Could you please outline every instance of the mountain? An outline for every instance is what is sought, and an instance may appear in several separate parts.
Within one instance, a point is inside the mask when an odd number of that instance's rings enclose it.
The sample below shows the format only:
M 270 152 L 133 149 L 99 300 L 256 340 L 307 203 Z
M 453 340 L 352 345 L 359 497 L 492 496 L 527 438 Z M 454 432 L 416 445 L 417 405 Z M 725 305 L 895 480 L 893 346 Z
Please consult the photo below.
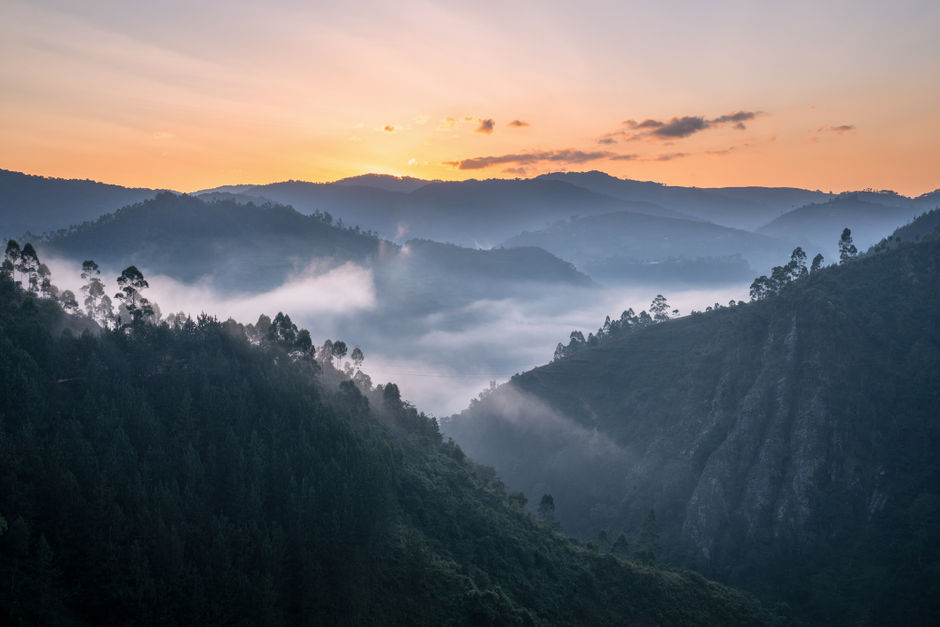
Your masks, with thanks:
M 709 223 L 624 212 L 617 212 L 602 215 L 573 218 L 534 232 L 523 233 L 504 241 L 503 246 L 538 246 L 574 263 L 581 269 L 597 279 L 620 282 L 674 282 L 680 279 L 690 283 L 716 281 L 744 281 L 754 274 L 753 268 L 769 267 L 790 255 L 793 245 L 769 237 Z
M 36 176 L 0 169 L 0 237 L 17 237 L 27 232 L 38 234 L 96 218 L 123 206 L 150 198 L 157 194 L 158 190 L 142 188 L 128 188 L 86 180 L 65 179 Z
M 346 379 L 326 357 L 316 361 L 288 317 L 249 327 L 204 316 L 158 327 L 141 323 L 117 330 L 75 335 L 72 320 L 51 301 L 25 294 L 0 275 L 0 604 L 0 620 L 5 624 L 117 625 L 130 624 L 581 625 L 585 624 L 768 625 L 783 623 L 751 598 L 687 572 L 661 570 L 632 563 L 565 538 L 524 510 L 524 497 L 508 493 L 492 471 L 472 463 L 455 444 L 443 440 L 435 422 L 400 401 L 394 383 L 377 388 Z
M 162 193 L 152 199 L 126 207 L 48 238 L 41 247 L 50 253 L 77 261 L 93 258 L 98 264 L 118 271 L 131 264 L 187 282 L 209 278 L 219 288 L 243 291 L 269 289 L 284 282 L 291 273 L 301 270 L 314 259 L 329 260 L 323 270 L 351 261 L 363 261 L 377 253 L 380 244 L 376 237 L 354 230 L 337 228 L 321 216 L 305 216 L 288 207 L 273 205 L 259 206 L 231 201 L 207 202 L 185 195 Z
M 556 220 L 574 215 L 590 215 L 620 210 L 657 215 L 675 215 L 670 211 L 646 202 L 624 201 L 558 181 L 489 179 L 454 182 L 428 182 L 419 186 L 415 180 L 375 183 L 376 174 L 332 183 L 283 182 L 239 190 L 240 195 L 254 195 L 292 206 L 305 213 L 317 211 L 327 212 L 345 222 L 376 230 L 385 238 L 400 241 L 404 238 L 430 239 L 474 247 L 492 245 L 522 230 L 542 227 Z
M 911 220 L 923 210 L 910 200 L 892 193 L 854 193 L 843 195 L 823 203 L 806 205 L 785 214 L 758 229 L 759 233 L 799 244 L 809 252 L 819 250 L 829 259 L 838 259 L 837 244 L 844 228 L 849 227 L 855 244 L 860 251 L 878 242 L 884 235 Z
M 627 201 L 654 203 L 674 212 L 674 216 L 703 220 L 738 229 L 753 230 L 789 210 L 813 202 L 818 202 L 830 196 L 821 192 L 792 188 L 743 187 L 729 188 L 705 188 L 670 186 L 657 183 L 615 178 L 601 171 L 585 172 L 559 172 L 542 175 L 539 179 L 562 181 Z
M 569 264 L 540 249 L 522 248 L 515 250 L 477 250 L 413 239 L 403 247 L 378 238 L 355 227 L 341 227 L 325 214 L 304 215 L 287 206 L 244 204 L 231 199 L 208 202 L 192 196 L 162 193 L 153 199 L 128 207 L 50 237 L 41 244 L 43 252 L 80 262 L 90 258 L 116 272 L 133 263 L 148 273 L 160 273 L 187 283 L 207 281 L 217 289 L 245 293 L 271 290 L 298 274 L 312 269 L 318 275 L 350 262 L 373 270 L 379 294 L 386 296 L 385 304 L 417 310 L 424 307 L 444 308 L 458 306 L 476 298 L 489 298 L 516 293 L 524 283 L 542 290 L 546 284 L 590 287 L 592 281 Z
M 913 201 L 919 208 L 925 211 L 929 211 L 940 207 L 940 189 L 938 189 L 914 198 Z
M 441 181 L 435 180 L 431 181 L 409 177 L 399 177 L 390 175 L 370 174 L 349 177 L 335 181 L 332 185 L 345 186 L 355 186 L 372 187 L 388 191 L 409 193 L 430 183 L 437 183 Z
M 940 618 L 940 423 L 937 412 L 940 402 L 940 237 L 922 239 L 818 271 L 789 284 L 777 296 L 609 335 L 547 365 L 515 377 L 441 426 L 474 458 L 494 466 L 511 488 L 533 495 L 552 493 L 563 528 L 582 537 L 624 532 L 637 543 L 644 518 L 652 508 L 661 528 L 662 558 L 754 592 L 767 601 L 785 601 L 806 623 L 831 625 L 936 624 Z

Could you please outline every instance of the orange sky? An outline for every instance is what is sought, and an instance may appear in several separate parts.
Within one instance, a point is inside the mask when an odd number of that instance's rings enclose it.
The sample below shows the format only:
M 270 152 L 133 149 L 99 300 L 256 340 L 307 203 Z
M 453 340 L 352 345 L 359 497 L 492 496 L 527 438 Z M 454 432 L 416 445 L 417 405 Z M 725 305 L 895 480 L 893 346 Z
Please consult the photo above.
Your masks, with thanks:
M 0 169 L 188 191 L 224 184 L 298 179 L 322 181 L 369 172 L 447 179 L 529 176 L 549 171 L 599 169 L 618 176 L 686 185 L 786 185 L 836 191 L 871 187 L 918 195 L 940 186 L 940 9 L 937 2 L 865 2 L 789 3 L 772 8 L 753 2 L 668 2 L 654 6 L 616 2 L 562 3 L 361 2 L 356 9 L 312 8 L 306 2 L 164 2 L 145 8 L 124 2 L 55 2 L 0 0 Z

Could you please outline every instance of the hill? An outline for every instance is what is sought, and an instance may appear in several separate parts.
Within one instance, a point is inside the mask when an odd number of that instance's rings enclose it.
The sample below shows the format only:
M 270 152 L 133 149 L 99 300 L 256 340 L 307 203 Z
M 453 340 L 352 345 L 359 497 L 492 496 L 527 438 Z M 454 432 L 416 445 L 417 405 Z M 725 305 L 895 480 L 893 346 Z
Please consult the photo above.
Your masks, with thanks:
M 643 519 L 652 507 L 661 528 L 662 558 L 749 589 L 766 600 L 787 601 L 801 619 L 814 624 L 932 624 L 940 618 L 940 491 L 940 423 L 938 419 L 940 380 L 940 239 L 923 240 L 815 272 L 786 286 L 776 297 L 651 325 L 597 342 L 552 363 L 517 376 L 442 426 L 474 458 L 494 466 L 511 487 L 531 494 L 552 493 L 562 526 L 584 538 L 624 531 L 637 543 Z
M 128 265 L 138 265 L 152 273 L 161 273 L 189 283 L 208 277 L 219 288 L 253 292 L 282 284 L 291 272 L 301 269 L 314 258 L 331 260 L 324 269 L 352 260 L 363 261 L 378 252 L 379 239 L 356 229 L 339 228 L 323 215 L 305 216 L 286 206 L 243 204 L 230 200 L 206 202 L 192 196 L 162 193 L 154 198 L 119 210 L 50 237 L 42 245 L 50 253 L 77 261 L 93 258 L 100 264 L 118 271 Z
M 415 311 L 455 307 L 477 298 L 491 298 L 516 293 L 524 283 L 541 290 L 546 284 L 590 286 L 592 281 L 565 262 L 538 248 L 475 250 L 423 240 L 411 240 L 403 247 L 352 227 L 343 227 L 328 214 L 304 215 L 287 206 L 245 204 L 229 198 L 208 202 L 192 196 L 163 193 L 152 199 L 120 210 L 48 238 L 42 244 L 42 251 L 80 263 L 89 257 L 116 272 L 129 265 L 137 265 L 148 274 L 163 274 L 187 283 L 205 281 L 218 290 L 246 293 L 274 289 L 308 267 L 321 274 L 349 262 L 372 270 L 384 305 Z
M 625 212 L 616 212 L 561 221 L 538 231 L 523 233 L 504 241 L 505 246 L 538 246 L 574 263 L 591 276 L 613 282 L 645 282 L 669 284 L 678 280 L 693 283 L 729 281 L 742 282 L 755 273 L 752 268 L 769 267 L 792 252 L 793 245 L 768 237 L 705 222 L 652 216 Z M 727 259 L 738 255 L 738 263 L 732 263 Z
M 829 196 L 821 192 L 792 188 L 741 187 L 735 188 L 705 188 L 670 186 L 657 183 L 617 178 L 602 172 L 592 171 L 588 172 L 560 172 L 541 175 L 542 179 L 562 181 L 623 200 L 647 202 L 666 208 L 674 213 L 673 217 L 704 220 L 732 228 L 752 230 L 793 208 L 824 199 Z
M 793 242 L 808 250 L 820 250 L 829 260 L 838 258 L 836 245 L 843 229 L 847 227 L 851 229 L 854 242 L 860 250 L 865 249 L 879 241 L 883 236 L 909 221 L 923 211 L 918 205 L 905 197 L 889 193 L 853 193 L 843 195 L 823 203 L 806 205 L 783 215 L 758 229 L 759 233 Z
M 156 195 L 159 190 L 140 188 L 128 188 L 91 181 L 55 178 L 36 176 L 0 169 L 0 237 L 17 237 L 27 232 L 39 234 L 95 218 L 129 204 L 139 202 Z
M 238 190 L 240 194 L 259 196 L 292 206 L 305 213 L 316 211 L 327 212 L 349 224 L 359 224 L 378 231 L 383 237 L 399 241 L 404 238 L 432 239 L 467 246 L 492 245 L 522 230 L 542 227 L 555 220 L 576 215 L 589 215 L 621 210 L 658 215 L 674 215 L 674 213 L 650 203 L 624 201 L 562 182 L 533 180 L 473 180 L 457 182 L 427 182 L 419 186 L 415 180 L 388 180 L 370 175 L 331 183 L 284 182 Z
M 328 357 L 318 359 L 287 317 L 248 327 L 203 316 L 157 327 L 141 323 L 97 335 L 53 334 L 49 328 L 71 326 L 53 302 L 25 294 L 0 275 L 0 614 L 3 624 L 352 624 L 363 625 L 462 624 L 579 625 L 583 624 L 756 625 L 780 623 L 752 599 L 687 572 L 665 571 L 630 563 L 566 539 L 522 510 L 522 496 L 508 494 L 492 472 L 469 461 L 455 444 L 442 440 L 436 424 L 400 401 L 394 384 L 375 389 L 360 377 L 358 385 L 342 377 Z

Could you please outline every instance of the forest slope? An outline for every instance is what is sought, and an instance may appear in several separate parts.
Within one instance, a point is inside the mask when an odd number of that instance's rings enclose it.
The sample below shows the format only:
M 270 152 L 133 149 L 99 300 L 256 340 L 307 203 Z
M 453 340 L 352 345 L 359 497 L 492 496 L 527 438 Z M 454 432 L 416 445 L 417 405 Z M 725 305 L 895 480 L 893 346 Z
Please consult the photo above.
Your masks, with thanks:
M 442 440 L 435 423 L 401 402 L 390 383 L 383 390 L 344 381 L 326 360 L 319 365 L 281 331 L 290 331 L 289 319 L 252 346 L 241 325 L 203 317 L 169 326 L 138 324 L 98 335 L 51 334 L 49 328 L 74 327 L 52 302 L 26 295 L 0 276 L 0 622 L 7 624 L 345 624 L 366 625 L 521 624 L 761 625 L 779 622 L 750 598 L 689 573 L 664 571 L 632 564 L 573 543 L 531 518 L 489 470 L 472 464 L 454 444 Z
M 935 237 L 817 271 L 787 286 L 774 298 L 664 322 L 606 341 L 514 378 L 442 426 L 474 458 L 494 466 L 512 488 L 535 494 L 552 492 L 563 527 L 585 538 L 603 529 L 613 536 L 621 529 L 634 537 L 650 507 L 661 525 L 664 558 L 755 591 L 765 599 L 787 600 L 806 621 L 824 624 L 925 624 L 940 619 L 940 409 L 940 242 Z

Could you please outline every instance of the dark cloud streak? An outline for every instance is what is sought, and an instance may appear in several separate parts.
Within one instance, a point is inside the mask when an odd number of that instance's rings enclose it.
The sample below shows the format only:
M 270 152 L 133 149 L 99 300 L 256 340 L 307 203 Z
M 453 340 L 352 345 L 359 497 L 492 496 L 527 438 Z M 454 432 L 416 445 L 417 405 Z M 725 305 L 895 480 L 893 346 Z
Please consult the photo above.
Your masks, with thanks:
M 582 163 L 616 156 L 616 154 L 608 151 L 584 151 L 572 149 L 542 151 L 470 158 L 457 161 L 444 162 L 445 165 L 450 165 L 461 170 L 470 170 L 483 169 L 494 165 L 513 164 L 519 166 L 541 162 L 572 163 Z

